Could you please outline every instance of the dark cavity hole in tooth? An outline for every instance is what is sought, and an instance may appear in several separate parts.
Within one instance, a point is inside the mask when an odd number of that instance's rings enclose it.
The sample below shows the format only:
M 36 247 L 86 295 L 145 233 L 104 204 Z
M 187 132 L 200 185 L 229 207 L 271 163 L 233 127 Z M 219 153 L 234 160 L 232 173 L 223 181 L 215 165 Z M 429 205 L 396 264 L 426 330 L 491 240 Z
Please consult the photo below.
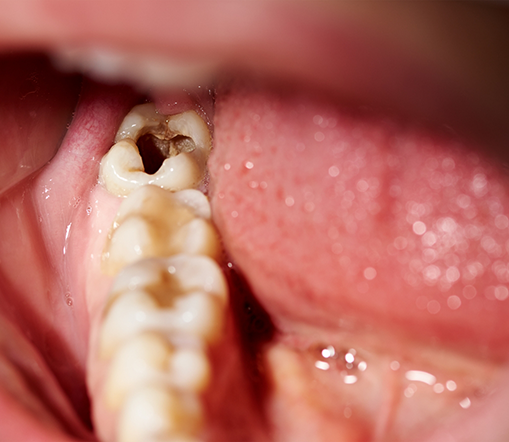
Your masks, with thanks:
M 265 364 L 262 355 L 263 347 L 273 339 L 275 334 L 275 328 L 269 315 L 258 302 L 254 296 L 247 281 L 236 267 L 232 266 L 224 269 L 228 279 L 230 291 L 230 302 L 233 313 L 236 328 L 238 332 L 245 372 L 252 388 L 252 393 L 259 407 L 258 412 L 266 420 L 264 403 L 270 391 L 270 383 L 266 375 Z
M 152 175 L 158 171 L 165 159 L 176 155 L 182 152 L 192 152 L 196 147 L 192 139 L 182 135 L 178 135 L 170 139 L 162 139 L 150 133 L 144 135 L 139 138 L 137 144 L 144 167 L 146 173 Z

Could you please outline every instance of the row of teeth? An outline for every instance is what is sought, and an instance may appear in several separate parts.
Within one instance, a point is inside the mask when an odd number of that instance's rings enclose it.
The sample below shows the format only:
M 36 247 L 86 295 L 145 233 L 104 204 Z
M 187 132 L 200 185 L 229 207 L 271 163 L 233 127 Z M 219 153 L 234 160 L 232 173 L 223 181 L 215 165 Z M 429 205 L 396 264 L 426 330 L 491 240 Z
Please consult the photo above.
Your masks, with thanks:
M 107 274 L 116 276 L 104 310 L 97 348 L 99 359 L 105 362 L 107 368 L 101 398 L 107 409 L 117 416 L 116 440 L 120 442 L 135 442 L 190 441 L 199 439 L 202 428 L 203 413 L 200 395 L 209 385 L 211 373 L 207 347 L 220 337 L 224 326 L 224 312 L 228 294 L 227 284 L 218 263 L 221 250 L 219 239 L 211 220 L 210 206 L 206 195 L 195 189 L 203 179 L 211 143 L 207 125 L 193 110 L 169 117 L 158 113 L 152 103 L 135 106 L 124 120 L 117 134 L 115 144 L 103 158 L 100 170 L 100 183 L 113 195 L 126 197 L 120 207 L 109 233 L 102 257 L 102 269 Z M 138 140 L 147 133 L 153 138 L 155 146 L 165 158 L 157 171 L 152 174 L 147 173 L 137 145 Z

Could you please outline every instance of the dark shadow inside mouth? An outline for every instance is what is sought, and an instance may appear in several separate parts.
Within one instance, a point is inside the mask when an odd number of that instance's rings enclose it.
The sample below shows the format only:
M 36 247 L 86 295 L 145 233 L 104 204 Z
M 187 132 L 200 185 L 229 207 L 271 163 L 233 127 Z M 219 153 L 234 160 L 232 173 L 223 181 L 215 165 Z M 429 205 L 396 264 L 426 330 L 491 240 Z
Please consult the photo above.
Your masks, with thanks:
M 195 149 L 195 144 L 191 138 L 182 135 L 178 135 L 170 139 L 161 139 L 154 135 L 149 133 L 143 135 L 138 139 L 137 144 L 144 167 L 146 173 L 150 175 L 155 174 L 160 168 L 163 162 L 168 158 L 176 155 L 182 152 L 190 152 Z
M 162 140 L 151 134 L 145 134 L 139 138 L 137 144 L 143 163 L 146 173 L 152 175 L 158 171 L 164 161 L 169 156 L 165 153 L 169 151 L 168 140 Z
M 239 333 L 241 347 L 243 355 L 244 369 L 251 388 L 251 393 L 255 399 L 255 405 L 259 407 L 257 411 L 264 425 L 268 425 L 268 416 L 265 415 L 264 406 L 271 390 L 271 382 L 267 375 L 266 363 L 262 356 L 264 347 L 273 340 L 276 330 L 269 315 L 259 303 L 255 297 L 247 281 L 240 271 L 236 266 L 229 264 L 225 271 L 230 285 L 230 301 L 234 314 L 236 326 Z

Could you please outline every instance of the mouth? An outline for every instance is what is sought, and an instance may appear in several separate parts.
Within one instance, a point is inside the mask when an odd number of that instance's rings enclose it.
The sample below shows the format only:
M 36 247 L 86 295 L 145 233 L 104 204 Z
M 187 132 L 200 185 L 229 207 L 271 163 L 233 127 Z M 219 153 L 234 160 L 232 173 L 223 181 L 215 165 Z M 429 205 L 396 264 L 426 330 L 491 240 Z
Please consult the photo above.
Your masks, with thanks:
M 283 10 L 276 3 L 262 32 L 249 37 L 269 6 L 254 7 L 238 34 L 238 45 L 222 46 L 212 38 L 203 50 L 203 34 L 219 37 L 238 10 L 206 8 L 194 18 L 201 26 L 200 45 L 190 37 L 185 23 L 176 23 L 175 40 L 157 40 L 158 19 L 151 14 L 152 31 L 139 13 L 135 18 L 146 41 L 115 43 L 115 24 L 109 34 L 100 34 L 99 20 L 66 28 L 66 45 L 42 29 L 38 42 L 53 58 L 23 51 L 1 57 L 1 89 L 5 147 L 0 168 L 2 239 L 1 247 L 2 375 L 0 405 L 7 418 L 0 431 L 5 440 L 219 440 L 287 441 L 503 440 L 508 431 L 502 415 L 509 397 L 507 370 L 509 279 L 509 209 L 504 104 L 469 74 L 453 85 L 454 74 L 468 64 L 468 56 L 445 65 L 420 46 L 420 58 L 400 44 L 397 28 L 376 52 L 372 41 L 379 31 L 364 8 L 339 7 L 342 27 L 302 8 Z M 20 50 L 38 45 L 15 36 L 9 40 Z M 294 58 L 284 32 L 292 36 L 302 55 Z M 188 326 L 178 321 L 192 310 L 199 318 Z M 470 23 L 470 9 L 457 9 L 461 24 Z M 76 9 L 95 16 L 94 5 L 76 3 Z M 274 46 L 252 61 L 257 47 Z M 48 3 L 38 13 L 55 12 L 55 4 Z M 188 17 L 187 5 L 171 12 Z M 78 14 L 63 6 L 59 17 Z M 152 319 L 140 327 L 139 313 Z M 492 11 L 474 10 L 491 18 Z M 505 81 L 496 92 L 504 96 Z M 127 324 L 131 314 L 137 326 Z

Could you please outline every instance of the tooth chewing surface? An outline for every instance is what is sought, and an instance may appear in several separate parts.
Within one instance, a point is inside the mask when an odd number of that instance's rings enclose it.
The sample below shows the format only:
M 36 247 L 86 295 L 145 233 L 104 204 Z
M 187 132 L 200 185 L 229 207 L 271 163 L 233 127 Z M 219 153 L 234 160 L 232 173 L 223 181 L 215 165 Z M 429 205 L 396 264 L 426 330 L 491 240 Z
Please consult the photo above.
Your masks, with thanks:
M 199 396 L 210 384 L 211 368 L 206 346 L 220 339 L 223 329 L 228 290 L 224 275 L 217 263 L 222 253 L 216 230 L 210 221 L 211 211 L 207 197 L 199 191 L 189 188 L 198 185 L 204 175 L 206 162 L 211 145 L 207 125 L 192 111 L 168 117 L 156 112 L 153 103 L 137 106 L 127 115 L 117 134 L 116 143 L 101 161 L 100 181 L 111 194 L 127 197 L 121 204 L 109 233 L 102 256 L 102 272 L 116 277 L 103 310 L 102 320 L 95 341 L 95 365 L 105 367 L 96 377 L 101 378 L 95 418 L 102 412 L 111 413 L 117 429 L 97 429 L 104 440 L 128 442 L 197 441 L 201 438 L 203 413 Z M 146 173 L 136 142 L 147 133 L 156 138 L 155 148 L 167 149 L 165 159 L 157 172 L 152 175 Z
M 211 147 L 211 139 L 206 123 L 193 111 L 189 111 L 168 117 L 157 112 L 153 103 L 147 103 L 134 107 L 124 120 L 116 135 L 115 144 L 103 158 L 101 162 L 99 180 L 109 192 L 117 196 L 126 196 L 134 190 L 148 184 L 156 185 L 166 190 L 175 191 L 198 186 L 203 178 L 205 173 L 206 164 Z M 137 145 L 138 140 L 145 134 L 150 134 L 157 140 L 156 145 L 167 146 L 161 153 L 166 159 L 162 163 L 159 169 L 153 174 L 146 173 L 144 164 Z

